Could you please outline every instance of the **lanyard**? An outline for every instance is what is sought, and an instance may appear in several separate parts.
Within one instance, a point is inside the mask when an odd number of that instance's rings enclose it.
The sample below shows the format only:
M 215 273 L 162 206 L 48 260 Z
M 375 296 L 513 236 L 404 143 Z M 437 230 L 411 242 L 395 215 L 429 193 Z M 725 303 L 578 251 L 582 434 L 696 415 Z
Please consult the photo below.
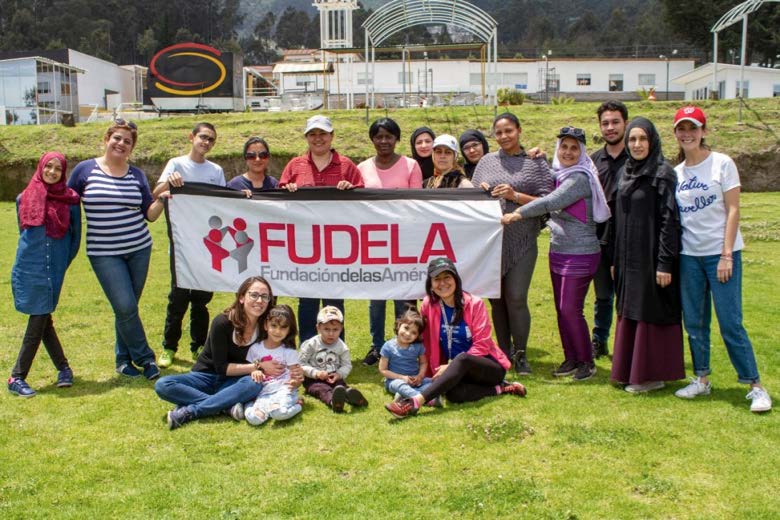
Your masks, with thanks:
M 453 323 L 455 315 L 455 309 L 453 309 L 452 316 L 449 320 L 449 322 L 447 322 L 445 307 L 442 301 L 440 299 L 440 304 L 442 319 L 445 323 L 445 329 L 447 337 L 447 344 L 448 358 L 451 362 L 452 358 L 453 329 L 454 328 Z

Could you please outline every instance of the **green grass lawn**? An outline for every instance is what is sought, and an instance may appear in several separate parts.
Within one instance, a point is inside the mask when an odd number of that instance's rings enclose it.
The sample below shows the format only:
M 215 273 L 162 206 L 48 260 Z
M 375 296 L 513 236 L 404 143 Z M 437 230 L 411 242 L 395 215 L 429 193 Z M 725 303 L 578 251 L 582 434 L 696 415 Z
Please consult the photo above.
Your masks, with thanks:
M 157 399 L 149 381 L 120 379 L 113 371 L 113 316 L 82 250 L 68 274 L 55 321 L 77 379 L 72 389 L 55 388 L 56 373 L 42 347 L 28 379 L 39 395 L 28 401 L 0 391 L 0 518 L 245 518 L 253 517 L 398 518 L 778 518 L 780 419 L 777 413 L 750 414 L 746 385 L 739 385 L 720 338 L 713 339 L 713 395 L 688 402 L 672 396 L 682 381 L 649 395 L 632 396 L 609 384 L 609 360 L 599 360 L 597 377 L 578 384 L 549 375 L 562 359 L 546 259 L 549 234 L 540 237 L 540 256 L 531 290 L 532 326 L 529 357 L 535 374 L 523 380 L 530 390 L 527 399 L 507 396 L 422 412 L 418 417 L 395 422 L 382 406 L 390 397 L 384 393 L 376 368 L 358 364 L 369 344 L 367 301 L 347 303 L 347 337 L 356 365 L 350 380 L 371 400 L 368 409 L 337 416 L 309 397 L 302 414 L 286 423 L 254 427 L 223 417 L 201 420 L 170 433 L 163 418 L 170 405 Z M 763 383 L 780 400 L 780 353 L 777 342 L 780 313 L 780 215 L 780 193 L 743 195 L 743 230 L 746 240 L 744 290 L 745 323 L 755 347 Z M 16 220 L 12 203 L 0 203 L 0 223 L 9 235 L 0 247 L 3 297 L 0 306 L 0 365 L 8 376 L 17 354 L 27 318 L 13 309 L 9 275 L 16 251 Z M 156 244 L 141 309 L 150 344 L 159 353 L 169 279 L 165 224 L 163 219 L 151 226 Z M 213 314 L 226 307 L 232 296 L 219 293 L 210 306 Z M 167 374 L 187 371 L 191 361 L 182 356 Z

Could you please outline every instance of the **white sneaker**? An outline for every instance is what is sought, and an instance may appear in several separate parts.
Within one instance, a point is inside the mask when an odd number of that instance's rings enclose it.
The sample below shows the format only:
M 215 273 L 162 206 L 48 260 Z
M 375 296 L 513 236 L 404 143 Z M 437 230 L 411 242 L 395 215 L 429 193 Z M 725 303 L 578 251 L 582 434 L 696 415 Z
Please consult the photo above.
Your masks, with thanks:
M 750 408 L 751 412 L 765 412 L 771 410 L 772 406 L 771 398 L 765 389 L 759 387 L 755 387 L 746 395 L 746 399 L 752 400 Z
M 690 384 L 676 391 L 675 396 L 686 399 L 692 399 L 701 395 L 710 395 L 712 386 L 709 381 L 705 384 L 701 382 L 701 378 L 697 377 L 691 379 Z
M 652 381 L 642 384 L 628 385 L 625 387 L 625 391 L 636 394 L 637 393 L 642 393 L 660 389 L 665 387 L 665 383 L 662 381 Z
M 242 421 L 245 417 L 244 406 L 240 402 L 233 405 L 230 409 L 230 415 L 234 420 L 238 421 Z

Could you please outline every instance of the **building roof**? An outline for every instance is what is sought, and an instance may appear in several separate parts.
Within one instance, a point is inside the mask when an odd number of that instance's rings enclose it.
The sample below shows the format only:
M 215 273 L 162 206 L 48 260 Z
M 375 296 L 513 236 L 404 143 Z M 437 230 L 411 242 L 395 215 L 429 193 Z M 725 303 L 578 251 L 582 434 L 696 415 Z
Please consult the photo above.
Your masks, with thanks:
M 334 72 L 334 68 L 332 63 L 322 64 L 324 63 L 286 63 L 283 62 L 273 65 L 273 74 L 310 74 L 327 73 L 329 74 Z
M 683 84 L 692 82 L 707 77 L 712 76 L 713 72 L 713 64 L 710 62 L 699 67 L 671 79 L 674 82 Z M 780 80 L 780 69 L 776 69 L 764 67 L 752 66 L 745 66 L 745 72 L 760 73 L 776 76 Z M 725 70 L 740 71 L 742 66 L 733 64 L 718 63 L 718 74 Z

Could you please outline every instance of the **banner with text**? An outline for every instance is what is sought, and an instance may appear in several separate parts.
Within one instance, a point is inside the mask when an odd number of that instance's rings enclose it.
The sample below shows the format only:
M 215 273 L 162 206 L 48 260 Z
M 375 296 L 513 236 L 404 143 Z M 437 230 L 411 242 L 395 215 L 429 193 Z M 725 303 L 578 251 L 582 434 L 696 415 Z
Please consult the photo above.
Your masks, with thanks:
M 332 188 L 313 188 L 290 193 L 281 190 L 256 194 L 249 200 L 240 192 L 191 183 L 175 190 L 166 207 L 175 282 L 178 287 L 211 291 L 234 292 L 243 280 L 252 275 L 261 275 L 270 282 L 276 295 L 345 299 L 414 299 L 423 297 L 429 259 L 446 256 L 454 261 L 463 280 L 464 289 L 480 297 L 498 297 L 500 293 L 502 234 L 500 203 L 480 190 L 378 190 L 364 189 L 343 191 Z

